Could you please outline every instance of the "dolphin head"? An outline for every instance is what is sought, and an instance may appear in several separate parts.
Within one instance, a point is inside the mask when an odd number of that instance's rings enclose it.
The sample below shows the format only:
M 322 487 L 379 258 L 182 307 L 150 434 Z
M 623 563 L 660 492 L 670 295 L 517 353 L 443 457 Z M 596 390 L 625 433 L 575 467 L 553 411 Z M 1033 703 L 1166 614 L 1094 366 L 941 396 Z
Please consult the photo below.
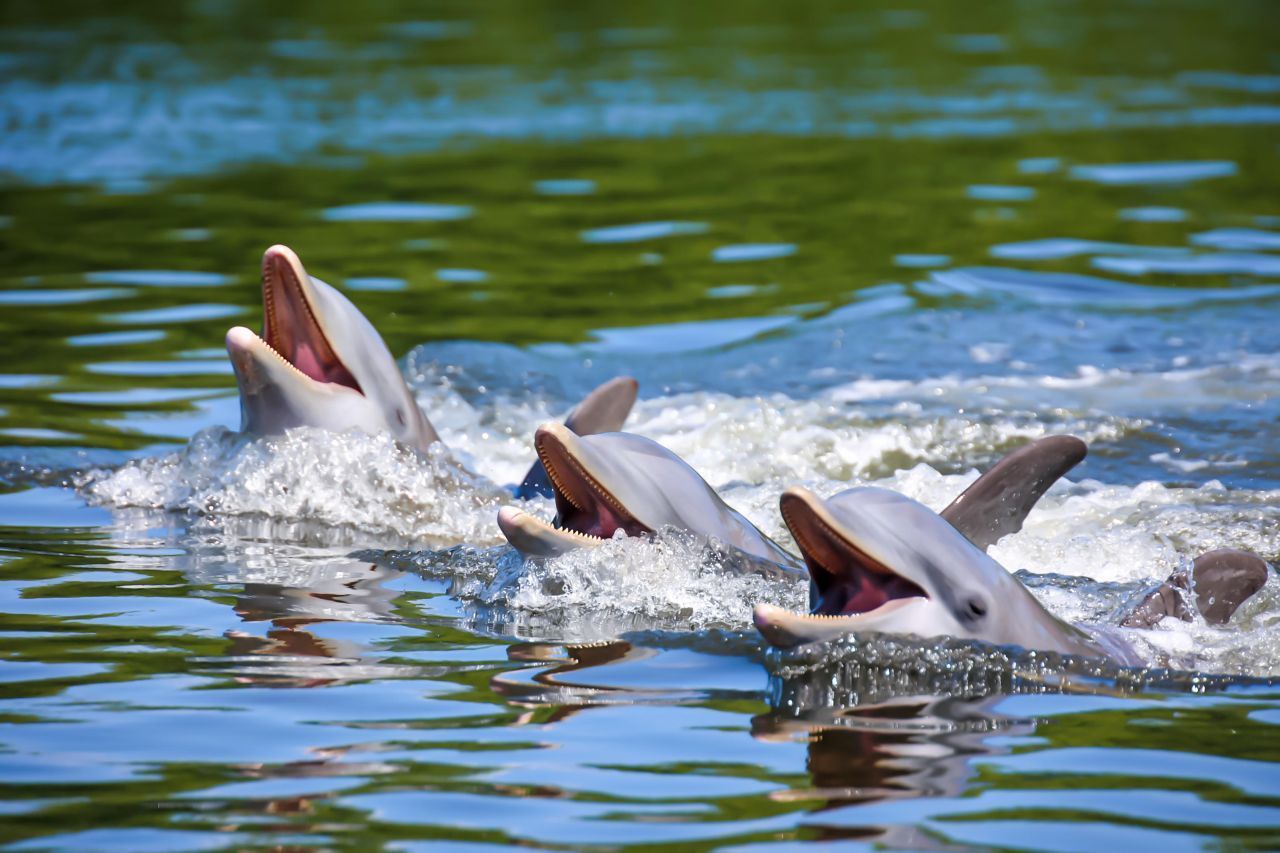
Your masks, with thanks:
M 1082 643 L 1086 635 L 1049 614 L 1020 582 L 935 512 L 908 497 L 886 489 L 866 487 L 847 490 L 825 501 L 802 488 L 789 488 L 780 499 L 783 516 L 803 554 L 816 590 L 811 614 L 803 615 L 768 605 L 757 606 L 754 615 L 755 624 L 770 643 L 782 648 L 859 632 L 905 633 L 925 637 L 944 635 L 1044 650 L 1097 654 L 1096 650 Z
M 513 507 L 504 507 L 497 518 L 501 530 L 515 548 L 528 556 L 556 556 L 574 548 L 595 546 L 621 532 L 627 536 L 642 536 L 668 526 L 718 540 L 763 561 L 785 565 L 795 562 L 737 511 L 726 505 L 700 475 L 680 457 L 653 440 L 624 432 L 580 436 L 559 422 L 540 425 L 533 442 L 552 486 L 558 516 L 551 524 Z
M 439 436 L 418 407 L 386 345 L 367 318 L 343 295 L 322 281 L 309 276 L 295 252 L 279 244 L 265 251 L 262 264 L 263 332 L 261 336 L 242 326 L 229 329 L 225 340 L 240 392 L 243 431 L 271 435 L 298 426 L 313 426 L 335 431 L 356 428 L 370 434 L 386 433 L 423 452 Z

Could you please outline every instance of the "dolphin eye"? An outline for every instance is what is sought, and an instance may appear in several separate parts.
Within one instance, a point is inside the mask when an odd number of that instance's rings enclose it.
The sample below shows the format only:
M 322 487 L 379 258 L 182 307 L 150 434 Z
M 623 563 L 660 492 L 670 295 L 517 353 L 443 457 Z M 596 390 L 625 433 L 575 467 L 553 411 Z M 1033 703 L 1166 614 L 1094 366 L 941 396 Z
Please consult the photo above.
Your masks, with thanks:
M 987 605 L 985 601 L 978 597 L 974 596 L 967 599 L 964 603 L 961 616 L 964 621 L 974 622 L 986 615 L 987 611 Z
M 399 423 L 402 427 L 407 425 L 407 420 L 403 409 L 398 408 L 395 413 L 397 419 Z

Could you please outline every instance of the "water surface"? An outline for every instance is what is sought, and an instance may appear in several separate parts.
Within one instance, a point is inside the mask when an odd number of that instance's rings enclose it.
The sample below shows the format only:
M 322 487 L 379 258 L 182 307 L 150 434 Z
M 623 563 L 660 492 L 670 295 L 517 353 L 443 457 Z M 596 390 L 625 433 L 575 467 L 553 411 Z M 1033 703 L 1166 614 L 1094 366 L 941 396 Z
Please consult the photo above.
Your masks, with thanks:
M 1066 430 L 1089 440 L 1092 453 L 993 554 L 1064 619 L 1111 624 L 1144 590 L 1201 551 L 1229 545 L 1280 558 L 1280 65 L 1271 4 L 1143 3 L 839 4 L 408 4 L 247 4 L 10 4 L 0 36 L 0 329 L 0 613 L 0 842 L 16 850 L 605 848 L 668 844 L 690 849 L 786 849 L 835 840 L 852 849 L 1269 849 L 1280 845 L 1280 582 L 1273 578 L 1226 628 L 1179 624 L 1130 635 L 1149 666 L 1127 672 L 957 644 L 868 638 L 797 656 L 766 652 L 748 622 L 754 602 L 801 605 L 805 590 L 774 579 L 725 576 L 699 545 L 667 534 L 527 568 L 500 545 L 493 514 L 532 459 L 532 429 L 617 372 L 639 377 L 642 398 L 629 426 L 683 454 L 735 507 L 787 545 L 775 499 L 792 483 L 826 494 L 873 481 L 942 507 L 993 460 L 1029 439 Z M 243 438 L 222 336 L 231 324 L 259 324 L 258 258 L 272 242 L 294 246 L 313 273 L 349 293 L 382 332 L 450 450 L 421 460 L 383 439 L 307 432 L 254 443 Z

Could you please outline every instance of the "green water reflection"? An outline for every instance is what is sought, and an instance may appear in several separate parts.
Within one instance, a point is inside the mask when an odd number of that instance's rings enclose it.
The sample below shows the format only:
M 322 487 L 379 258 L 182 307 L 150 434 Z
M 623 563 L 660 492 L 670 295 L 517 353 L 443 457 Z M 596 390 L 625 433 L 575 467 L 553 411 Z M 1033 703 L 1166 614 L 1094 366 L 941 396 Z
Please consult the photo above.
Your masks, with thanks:
M 866 287 L 921 278 L 910 257 L 942 254 L 955 266 L 990 263 L 989 247 L 1053 236 L 1128 245 L 1179 246 L 1208 226 L 1245 226 L 1280 193 L 1280 174 L 1267 127 L 1177 132 L 1177 155 L 1185 161 L 1226 159 L 1240 166 L 1234 177 L 1170 186 L 1112 187 L 1070 178 L 1066 165 L 1049 174 L 1022 175 L 1018 163 L 1037 158 L 1086 163 L 1136 161 L 1168 138 L 1165 132 L 1047 135 L 961 142 L 715 137 L 660 142 L 598 142 L 566 148 L 541 144 L 501 144 L 461 153 L 370 159 L 359 168 L 264 167 L 171 183 L 163 195 L 106 195 L 89 190 L 13 189 L 7 195 L 15 220 L 4 232 L 9 288 L 84 291 L 95 273 L 113 272 L 112 285 L 97 288 L 98 299 L 77 304 L 12 304 L 5 313 L 3 347 L 7 362 L 38 378 L 0 391 L 4 428 L 41 431 L 7 436 L 9 443 L 132 448 L 151 442 L 127 421 L 132 415 L 181 411 L 207 390 L 231 385 L 220 342 L 229 324 L 260 324 L 256 262 L 267 243 L 283 242 L 297 249 L 315 275 L 347 287 L 398 354 L 426 340 L 476 339 L 518 343 L 589 340 L 592 331 L 620 326 L 791 313 L 818 315 Z M 345 202 L 465 203 L 472 215 L 454 221 L 330 222 L 321 212 Z M 620 231 L 621 242 L 587 243 L 584 232 L 640 223 L 698 223 L 701 228 L 643 239 L 646 232 Z M 1122 220 L 1117 210 L 1158 205 L 1194 212 L 1192 223 Z M 596 191 L 590 196 L 539 196 L 534 184 L 551 176 L 593 181 Z M 1029 187 L 1036 194 L 1025 202 L 975 201 L 966 189 L 991 184 Z M 744 261 L 716 261 L 717 249 L 759 245 L 784 247 Z M 1035 269 L 1093 273 L 1087 256 L 1037 261 Z M 350 288 L 368 279 L 392 281 L 397 291 Z M 1196 276 L 1196 286 L 1226 286 L 1229 276 Z M 175 230 L 209 235 L 199 240 L 174 239 Z

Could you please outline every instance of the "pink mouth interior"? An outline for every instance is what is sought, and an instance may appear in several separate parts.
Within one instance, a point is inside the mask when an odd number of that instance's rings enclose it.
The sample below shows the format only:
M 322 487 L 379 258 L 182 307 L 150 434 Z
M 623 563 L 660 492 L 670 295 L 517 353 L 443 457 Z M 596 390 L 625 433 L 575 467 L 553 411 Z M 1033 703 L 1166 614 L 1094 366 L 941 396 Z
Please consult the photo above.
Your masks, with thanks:
M 838 573 L 834 574 L 824 569 L 821 573 L 829 575 L 826 583 L 818 581 L 820 596 L 812 611 L 816 614 L 839 615 L 851 615 L 869 612 L 894 599 L 926 596 L 921 588 L 910 581 L 898 576 L 867 569 L 851 559 L 838 567 Z M 817 581 L 818 575 L 811 572 Z
M 265 265 L 263 289 L 265 317 L 263 337 L 266 343 L 303 374 L 318 382 L 336 384 L 363 393 L 357 381 L 337 356 L 314 317 L 301 286 L 290 264 L 284 260 L 272 258 Z
M 630 536 L 648 532 L 632 520 L 623 518 L 616 513 L 603 501 L 595 500 L 588 511 L 579 510 L 571 504 L 557 491 L 556 500 L 560 526 L 581 533 L 606 539 L 611 538 L 620 529 Z
M 813 582 L 814 595 L 811 613 L 817 615 L 855 615 L 870 612 L 893 600 L 918 597 L 928 598 L 926 592 L 916 584 L 874 560 L 821 521 L 812 510 L 803 508 L 795 502 L 784 502 L 784 516 L 797 541 Z

